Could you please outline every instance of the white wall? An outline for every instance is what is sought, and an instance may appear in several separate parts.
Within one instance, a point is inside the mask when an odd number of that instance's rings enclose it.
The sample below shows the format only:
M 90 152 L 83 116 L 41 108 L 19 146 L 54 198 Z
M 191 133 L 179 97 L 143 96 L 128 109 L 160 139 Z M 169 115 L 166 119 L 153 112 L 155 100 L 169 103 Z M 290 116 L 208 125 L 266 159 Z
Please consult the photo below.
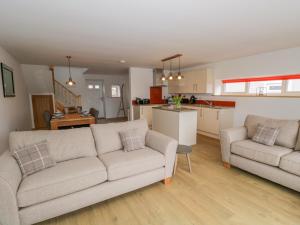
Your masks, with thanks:
M 0 141 L 0 154 L 8 148 L 8 137 L 10 131 L 19 130 L 30 130 L 30 121 L 29 104 L 28 95 L 21 70 L 20 64 L 0 46 L 0 61 L 8 66 L 13 69 L 15 89 L 16 97 L 12 97 L 4 98 L 2 88 L 2 79 L 0 79 L 1 92 L 0 95 Z
M 132 118 L 133 112 L 131 101 L 136 99 L 137 97 L 142 98 L 150 98 L 150 87 L 153 86 L 153 69 L 145 68 L 141 68 L 131 67 L 129 70 L 129 89 L 130 109 L 131 118 Z
M 29 93 L 53 93 L 52 74 L 50 70 L 49 71 L 49 66 L 43 65 L 36 65 L 22 64 L 21 66 L 22 72 L 24 76 L 27 89 Z
M 213 69 L 216 82 L 216 86 L 218 85 L 220 80 L 224 79 L 242 77 L 260 76 L 282 74 L 287 74 L 300 73 L 300 47 L 298 48 L 293 48 L 261 54 L 210 64 L 190 68 L 187 70 L 204 67 L 208 67 Z M 299 109 L 300 111 L 300 98 L 269 97 L 241 97 L 219 96 L 214 96 L 200 95 L 196 97 L 203 99 L 223 100 L 236 101 L 234 124 L 236 126 L 242 125 L 247 114 L 255 114 L 277 118 L 300 119 Z

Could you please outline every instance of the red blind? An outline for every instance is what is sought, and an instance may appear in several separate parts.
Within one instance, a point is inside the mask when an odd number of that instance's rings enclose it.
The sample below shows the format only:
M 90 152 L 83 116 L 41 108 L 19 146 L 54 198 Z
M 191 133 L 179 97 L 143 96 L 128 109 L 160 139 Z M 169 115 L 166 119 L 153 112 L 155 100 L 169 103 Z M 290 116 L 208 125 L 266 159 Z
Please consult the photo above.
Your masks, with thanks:
M 281 75 L 273 76 L 255 77 L 248 78 L 232 79 L 222 80 L 223 83 L 231 83 L 248 82 L 263 81 L 280 80 L 300 79 L 300 74 L 293 74 L 289 75 Z

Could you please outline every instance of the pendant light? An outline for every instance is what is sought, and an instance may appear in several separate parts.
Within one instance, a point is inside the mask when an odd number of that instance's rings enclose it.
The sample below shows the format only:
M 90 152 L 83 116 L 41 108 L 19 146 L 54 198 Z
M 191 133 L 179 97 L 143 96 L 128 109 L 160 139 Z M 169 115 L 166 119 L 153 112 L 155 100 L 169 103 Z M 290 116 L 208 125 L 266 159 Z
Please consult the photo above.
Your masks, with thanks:
M 166 79 L 164 68 L 164 61 L 163 63 L 162 75 L 161 80 L 163 81 L 167 80 Z
M 170 72 L 168 78 L 168 80 L 173 80 L 172 66 L 172 60 L 170 60 Z
M 66 56 L 67 60 L 68 60 L 69 74 L 69 80 L 65 83 L 70 86 L 74 86 L 76 84 L 75 81 L 72 80 L 71 72 L 71 68 L 70 63 L 71 56 Z
M 179 80 L 183 79 L 183 77 L 181 73 L 181 68 L 180 57 L 178 57 L 179 63 L 179 71 L 178 69 L 177 79 Z

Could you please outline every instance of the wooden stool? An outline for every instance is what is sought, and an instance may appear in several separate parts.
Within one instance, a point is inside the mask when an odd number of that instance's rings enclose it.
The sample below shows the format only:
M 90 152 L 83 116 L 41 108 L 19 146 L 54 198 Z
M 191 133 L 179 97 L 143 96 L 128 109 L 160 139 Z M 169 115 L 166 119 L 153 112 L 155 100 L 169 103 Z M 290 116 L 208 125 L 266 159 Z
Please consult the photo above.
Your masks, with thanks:
M 192 146 L 180 145 L 178 145 L 177 151 L 174 168 L 174 175 L 175 175 L 177 164 L 178 157 L 177 154 L 185 154 L 188 162 L 189 167 L 189 171 L 191 174 L 192 170 L 191 167 L 190 154 L 192 151 Z

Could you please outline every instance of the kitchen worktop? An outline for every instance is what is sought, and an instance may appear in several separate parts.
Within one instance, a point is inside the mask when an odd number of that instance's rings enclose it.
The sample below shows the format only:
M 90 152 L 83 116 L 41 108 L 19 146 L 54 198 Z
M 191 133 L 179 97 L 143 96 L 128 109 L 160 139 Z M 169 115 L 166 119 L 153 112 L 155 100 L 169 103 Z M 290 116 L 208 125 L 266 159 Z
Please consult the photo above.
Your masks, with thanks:
M 196 111 L 193 109 L 183 107 L 177 108 L 171 106 L 171 107 L 167 105 L 165 106 L 153 107 L 153 109 L 165 110 L 166 111 L 181 112 L 185 112 Z

